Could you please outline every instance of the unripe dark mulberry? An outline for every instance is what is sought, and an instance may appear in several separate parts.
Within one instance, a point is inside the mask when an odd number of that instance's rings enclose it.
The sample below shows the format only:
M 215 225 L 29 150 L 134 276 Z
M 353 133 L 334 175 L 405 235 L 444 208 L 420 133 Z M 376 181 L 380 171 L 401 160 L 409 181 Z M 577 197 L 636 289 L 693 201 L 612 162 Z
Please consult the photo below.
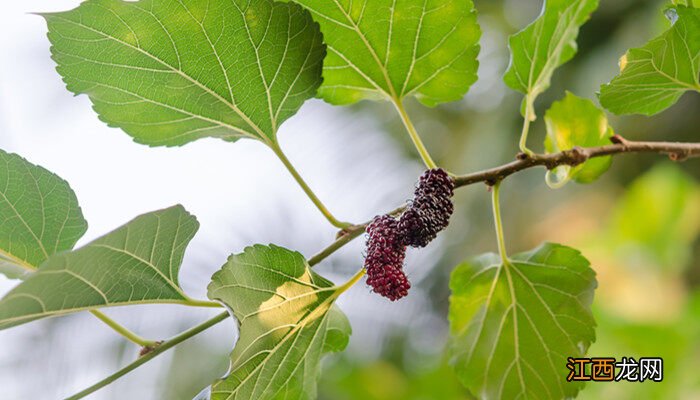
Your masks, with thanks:
M 368 236 L 366 247 L 367 252 L 364 265 L 367 272 L 367 284 L 371 286 L 375 292 L 394 301 L 406 296 L 410 287 L 410 283 L 403 271 L 403 266 L 406 248 L 398 234 L 398 221 L 390 215 L 377 216 L 367 228 Z
M 414 192 L 414 197 L 407 209 L 400 218 L 398 225 L 399 233 L 404 245 L 415 247 L 424 247 L 435 238 L 440 231 L 446 228 L 449 223 L 449 219 L 454 211 L 454 207 L 451 199 L 454 192 L 454 181 L 443 169 L 432 169 L 427 171 L 422 175 Z

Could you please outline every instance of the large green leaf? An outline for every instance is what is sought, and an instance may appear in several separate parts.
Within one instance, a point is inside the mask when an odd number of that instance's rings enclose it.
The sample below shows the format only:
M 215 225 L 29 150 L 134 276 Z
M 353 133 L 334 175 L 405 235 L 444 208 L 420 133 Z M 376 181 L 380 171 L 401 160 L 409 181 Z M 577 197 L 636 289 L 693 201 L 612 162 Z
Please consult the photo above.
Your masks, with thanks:
M 629 114 L 634 113 L 652 115 L 662 111 L 674 104 L 688 90 L 700 91 L 700 9 L 678 6 L 668 11 L 675 21 L 670 29 L 640 48 L 630 49 L 620 62 L 621 73 L 608 84 L 602 85 L 600 93 L 600 101 L 605 108 L 616 114 Z
M 123 226 L 75 251 L 57 254 L 47 259 L 39 269 L 7 294 L 0 302 L 0 330 L 37 319 L 100 307 L 149 303 L 182 303 L 189 299 L 178 285 L 178 273 L 186 247 L 198 229 L 198 221 L 181 206 L 174 207 L 142 215 Z
M 545 115 L 547 134 L 545 141 L 545 148 L 547 153 L 553 153 L 571 149 L 577 146 L 584 147 L 602 146 L 610 143 L 609 138 L 614 134 L 613 130 L 609 125 L 605 113 L 601 110 L 590 100 L 578 97 L 568 91 L 563 100 L 553 103 Z M 552 171 L 563 182 L 572 179 L 580 183 L 588 183 L 594 181 L 608 169 L 612 162 L 612 157 L 598 157 L 589 160 L 582 164 L 574 167 L 565 166 L 559 167 Z
M 295 5 L 275 3 L 271 0 L 143 0 L 136 2 L 116 0 L 88 0 L 74 10 L 44 15 L 48 23 L 53 56 L 70 92 L 88 94 L 101 118 L 112 126 L 120 127 L 140 142 L 151 145 L 179 145 L 205 137 L 216 137 L 231 141 L 245 136 L 269 142 L 275 141 L 278 126 L 297 111 L 305 100 L 314 96 L 321 79 L 322 60 L 325 52 L 321 34 L 308 13 Z
M 312 399 L 316 397 L 316 380 L 318 375 L 320 358 L 324 352 L 344 350 L 349 338 L 351 328 L 344 314 L 334 306 L 334 301 L 347 286 L 337 287 L 311 270 L 302 254 L 279 247 L 258 245 L 246 248 L 242 254 L 232 255 L 222 269 L 213 276 L 209 289 L 209 298 L 222 302 L 231 309 L 240 324 L 239 339 L 231 355 L 231 365 L 228 375 L 212 385 L 209 392 L 211 399 Z
M 576 40 L 580 27 L 589 19 L 590 15 L 598 6 L 598 0 L 545 0 L 540 17 L 523 30 L 511 36 L 509 42 L 511 53 L 510 65 L 504 77 L 506 84 L 513 89 L 529 95 L 533 99 L 548 88 L 555 69 L 573 58 L 577 50 Z
M 325 100 L 334 104 L 349 104 L 364 99 L 388 99 L 398 101 L 408 96 L 415 96 L 424 104 L 432 106 L 442 102 L 459 100 L 477 78 L 479 44 L 480 31 L 476 18 L 472 0 L 284 0 L 296 2 L 310 10 L 321 27 L 328 50 L 323 72 L 324 81 L 318 93 Z
M 34 165 L 17 155 L 0 151 L 0 272 L 14 278 L 20 277 L 25 272 L 37 267 L 50 256 L 61 251 L 70 250 L 85 232 L 88 224 L 84 219 L 75 195 L 68 183 L 44 168 Z
M 567 357 L 582 357 L 595 338 L 594 322 L 590 308 L 596 283 L 594 271 L 589 267 L 589 263 L 577 250 L 556 244 L 545 244 L 532 251 L 516 255 L 505 266 L 498 255 L 488 254 L 460 265 L 453 271 L 450 284 L 452 292 L 449 315 L 452 335 L 451 360 L 459 377 L 471 392 L 485 399 L 560 399 L 573 397 L 581 388 L 582 382 L 565 382 L 569 371 L 566 367 Z

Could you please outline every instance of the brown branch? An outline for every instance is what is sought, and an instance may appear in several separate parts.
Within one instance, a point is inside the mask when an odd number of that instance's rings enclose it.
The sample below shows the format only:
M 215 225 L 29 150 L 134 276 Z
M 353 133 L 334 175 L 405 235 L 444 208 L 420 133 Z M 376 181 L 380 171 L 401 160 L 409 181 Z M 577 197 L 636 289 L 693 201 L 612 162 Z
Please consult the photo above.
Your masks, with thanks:
M 610 139 L 614 144 L 597 147 L 582 148 L 578 147 L 563 152 L 548 154 L 536 154 L 529 156 L 523 153 L 519 154 L 516 161 L 494 168 L 470 174 L 455 177 L 456 188 L 480 182 L 484 182 L 491 185 L 516 172 L 536 166 L 542 166 L 551 169 L 563 165 L 576 166 L 592 158 L 625 153 L 652 153 L 668 155 L 673 161 L 682 161 L 688 158 L 700 156 L 700 143 L 654 142 L 643 142 L 629 141 L 616 134 Z
M 515 161 L 493 168 L 469 174 L 454 177 L 456 188 L 483 182 L 490 186 L 517 172 L 534 167 L 540 166 L 550 169 L 563 165 L 576 166 L 592 158 L 628 153 L 653 153 L 667 155 L 672 161 L 682 161 L 692 157 L 700 157 L 700 143 L 658 142 L 647 142 L 629 141 L 618 135 L 614 135 L 610 140 L 613 144 L 604 146 L 583 148 L 579 147 L 557 153 L 527 155 L 523 153 L 518 154 Z M 365 232 L 367 226 L 371 221 L 360 224 L 353 225 L 340 231 L 335 242 L 308 260 L 311 266 L 317 264 L 340 248 Z M 405 204 L 390 212 L 391 215 L 399 215 L 405 208 Z

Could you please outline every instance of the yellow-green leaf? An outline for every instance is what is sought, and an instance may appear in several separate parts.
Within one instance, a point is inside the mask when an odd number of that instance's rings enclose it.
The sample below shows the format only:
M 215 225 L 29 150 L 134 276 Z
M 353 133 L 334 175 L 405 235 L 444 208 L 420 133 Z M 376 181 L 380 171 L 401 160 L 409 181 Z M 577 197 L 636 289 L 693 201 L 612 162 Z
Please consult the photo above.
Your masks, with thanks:
M 614 134 L 613 130 L 609 125 L 605 113 L 601 110 L 590 100 L 578 97 L 568 91 L 565 98 L 552 104 L 551 108 L 545 114 L 547 133 L 544 144 L 547 153 L 554 153 L 578 147 L 592 147 L 610 144 L 609 138 Z M 589 160 L 582 164 L 574 167 L 564 166 L 555 168 L 551 173 L 556 175 L 561 183 L 572 179 L 580 183 L 589 183 L 595 180 L 601 175 L 608 170 L 612 162 L 612 157 L 598 157 Z
M 346 317 L 334 304 L 335 300 L 353 281 L 339 287 L 312 271 L 303 256 L 299 253 L 275 246 L 256 245 L 245 249 L 243 253 L 231 256 L 222 269 L 213 276 L 209 289 L 209 298 L 220 301 L 230 308 L 240 325 L 239 338 L 231 355 L 231 364 L 228 374 L 201 393 L 198 399 L 228 400 L 239 399 L 314 399 L 316 395 L 316 381 L 318 376 L 320 359 L 323 353 L 344 350 L 349 338 L 350 327 Z

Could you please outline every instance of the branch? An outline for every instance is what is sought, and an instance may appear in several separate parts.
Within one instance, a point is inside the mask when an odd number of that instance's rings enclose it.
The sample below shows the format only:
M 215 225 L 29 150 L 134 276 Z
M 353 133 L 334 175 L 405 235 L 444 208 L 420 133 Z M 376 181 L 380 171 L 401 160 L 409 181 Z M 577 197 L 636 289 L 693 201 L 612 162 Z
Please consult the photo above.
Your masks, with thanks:
M 111 383 L 173 347 L 186 340 L 204 331 L 229 317 L 228 310 L 206 321 L 158 345 L 152 350 L 113 374 L 93 385 L 76 394 L 65 399 L 66 400 L 75 400 L 83 398 L 92 393 Z
M 667 155 L 672 161 L 682 161 L 694 157 L 700 157 L 700 143 L 660 142 L 646 142 L 630 141 L 617 134 L 610 138 L 613 144 L 604 146 L 583 148 L 579 147 L 557 153 L 528 155 L 522 152 L 517 155 L 517 160 L 497 167 L 473 173 L 454 177 L 456 188 L 462 187 L 482 182 L 492 186 L 512 174 L 533 167 L 541 166 L 551 169 L 564 165 L 574 166 L 579 165 L 592 158 L 615 155 L 625 153 L 653 153 Z M 364 232 L 371 221 L 367 221 L 341 230 L 335 242 L 308 260 L 311 266 L 317 264 L 343 246 Z M 406 207 L 405 203 L 387 214 L 394 215 L 401 214 Z
M 514 173 L 536 166 L 543 166 L 550 170 L 563 165 L 576 166 L 592 158 L 625 153 L 652 153 L 668 155 L 673 161 L 682 161 L 688 158 L 700 156 L 700 143 L 656 142 L 643 142 L 629 141 L 616 134 L 611 139 L 612 145 L 585 148 L 577 147 L 563 152 L 548 154 L 534 154 L 529 156 L 523 153 L 518 154 L 517 160 L 501 166 L 482 171 L 455 177 L 456 188 L 480 182 L 484 182 L 491 185 Z

